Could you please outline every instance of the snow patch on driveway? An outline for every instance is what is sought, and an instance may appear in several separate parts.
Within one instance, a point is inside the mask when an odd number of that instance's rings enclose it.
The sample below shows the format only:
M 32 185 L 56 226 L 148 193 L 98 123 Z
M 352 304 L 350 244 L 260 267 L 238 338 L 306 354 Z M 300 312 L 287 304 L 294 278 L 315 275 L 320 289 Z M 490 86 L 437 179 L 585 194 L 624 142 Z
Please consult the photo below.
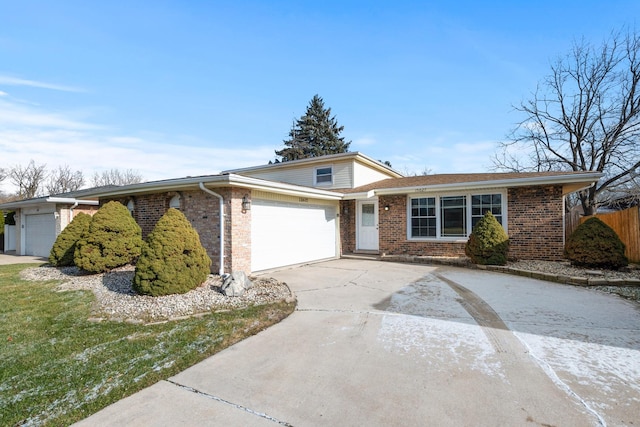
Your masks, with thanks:
M 465 309 L 460 305 L 458 296 L 451 288 L 439 281 L 433 275 L 427 275 L 422 279 L 404 287 L 392 295 L 387 311 L 394 314 L 384 314 L 378 334 L 378 339 L 386 351 L 399 354 L 416 354 L 426 359 L 430 365 L 448 364 L 453 361 L 490 376 L 505 378 L 500 362 L 491 343 L 478 325 Z

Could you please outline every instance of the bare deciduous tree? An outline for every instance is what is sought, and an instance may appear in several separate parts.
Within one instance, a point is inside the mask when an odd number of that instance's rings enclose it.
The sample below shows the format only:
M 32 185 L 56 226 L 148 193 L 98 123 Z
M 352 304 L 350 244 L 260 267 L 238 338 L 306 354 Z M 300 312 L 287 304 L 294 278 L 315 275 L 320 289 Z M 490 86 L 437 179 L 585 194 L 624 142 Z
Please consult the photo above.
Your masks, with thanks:
M 142 182 L 143 179 L 139 171 L 131 169 L 124 170 L 114 169 L 106 170 L 101 173 L 95 172 L 92 178 L 92 185 L 96 187 L 111 185 L 128 185 Z
M 78 170 L 79 171 L 72 172 L 69 166 L 65 165 L 66 166 L 59 166 L 58 169 L 50 173 L 48 182 L 46 186 L 46 191 L 51 195 L 64 193 L 79 190 L 85 184 L 83 172 Z
M 12 167 L 8 174 L 10 180 L 18 189 L 18 197 L 21 199 L 27 199 L 35 197 L 39 195 L 41 191 L 43 182 L 46 178 L 46 164 L 36 165 L 32 159 L 29 164 L 25 167 L 18 165 Z
M 500 151 L 494 158 L 494 165 L 500 170 L 523 171 L 563 170 L 604 172 L 604 176 L 597 185 L 578 194 L 585 214 L 593 214 L 598 203 L 623 190 L 633 188 L 640 166 L 640 36 L 634 32 L 613 34 L 598 47 L 583 41 L 575 44 L 569 54 L 552 64 L 550 76 L 544 79 L 530 99 L 521 103 L 516 110 L 524 114 L 524 118 L 512 133 L 508 142 L 501 143 Z

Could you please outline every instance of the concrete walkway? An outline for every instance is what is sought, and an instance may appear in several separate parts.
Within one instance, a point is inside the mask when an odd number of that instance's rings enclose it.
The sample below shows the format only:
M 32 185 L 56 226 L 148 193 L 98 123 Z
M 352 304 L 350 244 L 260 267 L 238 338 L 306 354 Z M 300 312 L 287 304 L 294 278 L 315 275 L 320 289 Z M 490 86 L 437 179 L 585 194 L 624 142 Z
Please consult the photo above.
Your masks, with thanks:
M 7 253 L 0 252 L 0 265 L 16 264 L 29 263 L 47 263 L 48 259 L 47 258 L 31 256 L 23 256 L 17 255 L 13 252 Z
M 360 260 L 338 260 L 268 273 L 288 283 L 299 297 L 298 310 L 282 322 L 223 351 L 185 371 L 121 401 L 77 424 L 84 426 L 115 425 L 151 426 L 182 425 L 241 426 L 293 425 L 388 426 L 557 425 L 572 426 L 640 424 L 640 306 L 608 294 L 525 278 L 476 270 Z

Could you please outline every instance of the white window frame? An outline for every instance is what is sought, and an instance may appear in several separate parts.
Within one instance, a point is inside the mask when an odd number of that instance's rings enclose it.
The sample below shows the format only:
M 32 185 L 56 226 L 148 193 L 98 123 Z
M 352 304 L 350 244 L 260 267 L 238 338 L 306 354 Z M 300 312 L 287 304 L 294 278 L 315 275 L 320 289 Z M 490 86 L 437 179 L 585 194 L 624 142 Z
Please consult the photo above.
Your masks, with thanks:
M 454 242 L 466 242 L 472 231 L 472 196 L 495 194 L 501 194 L 502 226 L 508 234 L 508 222 L 507 213 L 508 202 L 506 189 L 496 189 L 494 190 L 487 190 L 468 192 L 434 193 L 413 193 L 407 195 L 406 206 L 406 215 L 407 219 L 406 230 L 407 241 L 431 241 Z M 442 219 L 440 198 L 445 197 L 451 197 L 454 196 L 466 196 L 466 237 L 441 237 L 441 223 Z M 436 237 L 412 237 L 412 226 L 411 221 L 412 217 L 411 200 L 417 198 L 427 198 L 430 197 L 435 198 L 436 208 Z
M 325 165 L 323 166 L 319 166 L 315 168 L 314 169 L 314 184 L 317 186 L 329 186 L 333 185 L 334 179 L 334 169 L 333 165 Z M 325 181 L 319 182 L 318 179 L 318 172 L 323 169 L 328 169 L 330 170 L 330 174 L 328 174 L 330 180 L 329 181 Z M 322 177 L 326 177 L 328 175 L 327 174 L 323 174 Z

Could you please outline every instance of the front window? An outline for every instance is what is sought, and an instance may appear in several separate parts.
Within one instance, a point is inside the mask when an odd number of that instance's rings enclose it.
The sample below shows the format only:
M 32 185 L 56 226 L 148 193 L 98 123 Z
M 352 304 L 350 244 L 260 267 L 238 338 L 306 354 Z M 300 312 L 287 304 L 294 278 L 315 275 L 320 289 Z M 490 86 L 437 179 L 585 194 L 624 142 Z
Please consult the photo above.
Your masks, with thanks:
M 466 196 L 449 196 L 440 198 L 441 214 L 441 237 L 467 237 L 466 209 Z
M 321 168 L 317 168 L 316 171 L 316 177 L 315 175 L 316 184 L 331 184 L 332 182 L 332 167 L 323 167 Z
M 435 197 L 427 197 L 423 198 L 416 198 L 411 200 L 411 237 L 436 237 L 436 206 Z
M 491 212 L 498 222 L 502 225 L 502 194 L 488 194 L 486 195 L 476 195 L 472 196 L 472 227 L 474 227 L 487 211 Z
M 473 228 L 486 212 L 490 211 L 504 227 L 504 203 L 506 199 L 502 193 L 489 194 L 442 195 L 427 197 L 413 197 L 409 199 L 408 212 L 408 235 L 410 239 L 446 239 L 465 238 L 469 236 Z

